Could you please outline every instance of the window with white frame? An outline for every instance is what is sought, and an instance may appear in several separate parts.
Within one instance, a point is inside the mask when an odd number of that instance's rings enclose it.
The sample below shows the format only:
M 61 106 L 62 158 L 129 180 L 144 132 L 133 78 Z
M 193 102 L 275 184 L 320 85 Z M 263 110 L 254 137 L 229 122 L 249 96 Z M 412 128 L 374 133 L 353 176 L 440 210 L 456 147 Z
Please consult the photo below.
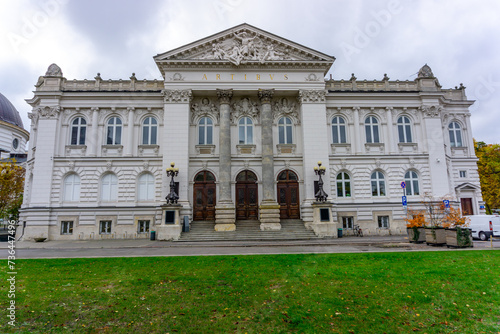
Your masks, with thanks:
M 118 180 L 115 174 L 107 173 L 109 174 L 104 175 L 101 181 L 101 200 L 104 201 L 117 201 Z
M 332 141 L 335 145 L 336 144 L 346 143 L 346 130 L 345 121 L 342 117 L 336 116 L 332 118 Z
M 106 144 L 111 145 L 120 145 L 121 143 L 122 127 L 122 122 L 120 118 L 116 117 L 113 117 L 108 120 L 107 127 L 107 140 Z
M 244 117 L 239 120 L 238 125 L 239 140 L 239 144 L 253 144 L 253 124 L 252 120 L 248 117 Z
M 368 116 L 365 120 L 365 126 L 366 142 L 369 143 L 378 143 L 380 142 L 379 133 L 378 121 L 375 117 L 371 116 Z
M 378 223 L 378 227 L 382 229 L 386 229 L 389 228 L 389 216 L 379 216 L 377 217 Z
M 157 143 L 157 129 L 158 127 L 156 118 L 152 117 L 148 117 L 144 119 L 142 129 L 142 144 L 145 145 L 156 145 Z
M 138 181 L 138 200 L 141 201 L 149 201 L 154 200 L 155 196 L 155 181 L 154 176 L 150 173 L 143 173 L 145 174 L 140 175 Z
M 72 235 L 73 233 L 73 226 L 74 222 L 72 221 L 61 221 L 61 235 Z
M 450 143 L 451 147 L 462 147 L 462 134 L 460 125 L 456 122 L 453 122 L 449 124 L 449 131 Z
M 383 173 L 379 171 L 376 171 L 372 173 L 371 178 L 371 188 L 372 196 L 384 196 L 386 195 L 385 184 L 385 179 Z
M 144 233 L 149 233 L 150 229 L 150 220 L 138 220 L 138 232 L 139 234 Z
M 74 202 L 79 201 L 80 193 L 80 178 L 77 174 L 73 173 L 68 175 L 64 178 L 63 195 L 63 200 L 66 202 Z
M 405 178 L 404 176 L 406 187 L 406 195 L 411 196 L 418 195 L 420 194 L 419 189 L 419 185 L 418 174 L 414 171 L 409 171 L 405 173 Z
M 78 117 L 73 120 L 71 128 L 71 135 L 70 144 L 73 145 L 85 145 L 86 131 L 86 120 L 82 117 Z
M 279 119 L 278 124 L 278 128 L 279 144 L 292 144 L 293 142 L 293 134 L 292 136 L 293 129 L 293 125 L 292 120 L 288 117 L 283 117 Z
M 111 234 L 112 228 L 112 221 L 110 220 L 101 220 L 99 223 L 99 234 Z
M 412 143 L 412 141 L 411 122 L 409 118 L 405 116 L 400 116 L 402 117 L 399 117 L 397 122 L 399 138 L 399 142 L 402 143 Z
M 202 145 L 212 145 L 213 141 L 213 122 L 211 118 L 207 117 L 202 117 L 198 123 L 199 127 L 198 126 L 199 134 L 199 144 Z
M 464 170 L 460 170 L 459 173 L 460 178 L 466 178 L 467 176 L 467 172 Z
M 337 188 L 337 197 L 351 197 L 351 184 L 349 174 L 345 172 L 340 172 L 342 173 L 337 174 L 336 180 Z
M 354 224 L 354 218 L 351 216 L 344 216 L 343 218 L 342 216 L 343 229 L 353 229 Z

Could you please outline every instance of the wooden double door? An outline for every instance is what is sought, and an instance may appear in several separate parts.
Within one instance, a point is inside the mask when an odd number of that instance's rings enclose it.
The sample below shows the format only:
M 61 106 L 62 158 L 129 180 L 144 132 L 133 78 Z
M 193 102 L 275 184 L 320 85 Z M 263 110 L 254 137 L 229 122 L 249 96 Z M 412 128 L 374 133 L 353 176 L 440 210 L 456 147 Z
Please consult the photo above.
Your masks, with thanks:
M 297 175 L 293 171 L 285 170 L 279 174 L 278 179 L 277 186 L 278 202 L 280 206 L 280 219 L 300 219 L 299 191 L 299 185 Z
M 194 195 L 193 206 L 193 220 L 215 220 L 216 191 L 215 178 L 213 174 L 207 171 L 203 171 L 196 175 L 193 190 Z
M 243 220 L 254 220 L 258 219 L 258 195 L 257 176 L 252 172 L 247 170 L 239 173 L 236 179 L 236 219 Z

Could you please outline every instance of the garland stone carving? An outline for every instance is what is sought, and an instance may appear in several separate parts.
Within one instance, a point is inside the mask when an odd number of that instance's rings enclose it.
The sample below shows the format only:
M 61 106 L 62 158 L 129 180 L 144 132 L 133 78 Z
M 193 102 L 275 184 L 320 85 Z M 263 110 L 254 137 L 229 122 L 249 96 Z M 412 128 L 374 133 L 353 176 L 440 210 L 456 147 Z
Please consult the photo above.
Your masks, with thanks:
M 40 118 L 45 118 L 49 119 L 53 118 L 57 118 L 59 113 L 61 110 L 62 109 L 58 106 L 48 107 L 50 106 L 47 106 L 43 107 L 39 107 L 34 110 L 34 113 L 37 113 Z
M 419 108 L 423 113 L 425 117 L 433 118 L 436 117 L 440 117 L 442 111 L 442 107 L 440 106 L 428 106 L 424 105 Z
M 324 90 L 300 90 L 299 93 L 299 101 L 302 103 L 321 103 L 325 102 L 326 91 Z
M 197 102 L 192 104 L 191 109 L 191 124 L 195 125 L 195 121 L 201 117 L 206 116 L 211 116 L 219 121 L 219 111 L 216 105 L 213 103 L 207 98 L 202 98 L 201 101 L 197 101 Z
M 290 117 L 294 119 L 296 124 L 300 124 L 300 121 L 298 107 L 296 103 L 292 102 L 291 102 L 286 98 L 282 98 L 274 102 L 273 109 L 273 114 L 275 121 L 282 117 Z
M 164 95 L 164 102 L 167 103 L 188 103 L 191 101 L 192 95 L 192 91 L 190 90 L 163 90 L 162 92 Z
M 231 118 L 233 125 L 240 117 L 247 116 L 253 119 L 258 123 L 260 111 L 257 102 L 251 100 L 245 97 L 238 102 L 233 103 L 232 107 Z

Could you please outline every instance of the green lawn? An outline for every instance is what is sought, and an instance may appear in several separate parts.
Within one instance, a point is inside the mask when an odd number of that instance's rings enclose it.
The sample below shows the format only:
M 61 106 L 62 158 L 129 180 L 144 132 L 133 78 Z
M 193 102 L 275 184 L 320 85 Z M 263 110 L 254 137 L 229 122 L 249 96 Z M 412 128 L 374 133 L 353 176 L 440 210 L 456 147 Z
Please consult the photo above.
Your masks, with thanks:
M 268 333 L 414 333 L 500 333 L 500 251 L 452 251 L 445 252 L 377 253 L 349 254 L 181 257 L 26 260 L 17 260 L 17 327 L 14 331 L 7 324 L 5 313 L 8 301 L 4 292 L 0 301 L 0 306 L 3 311 L 0 332 L 43 333 Z M 6 273 L 6 261 L 2 261 L 1 285 L 2 291 L 7 292 Z

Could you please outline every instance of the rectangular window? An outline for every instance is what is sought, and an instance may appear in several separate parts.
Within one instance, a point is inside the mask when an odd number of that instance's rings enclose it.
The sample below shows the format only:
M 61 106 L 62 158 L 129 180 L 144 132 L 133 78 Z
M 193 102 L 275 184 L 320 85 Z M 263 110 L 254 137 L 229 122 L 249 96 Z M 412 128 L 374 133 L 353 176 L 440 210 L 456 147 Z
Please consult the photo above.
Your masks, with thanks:
M 138 223 L 138 233 L 149 233 L 150 227 L 150 220 L 139 220 Z
M 151 129 L 151 137 L 150 144 L 152 145 L 156 145 L 157 143 L 157 126 L 152 126 Z
M 144 126 L 143 129 L 143 144 L 146 145 L 150 144 L 149 139 L 149 128 L 148 126 Z
M 465 170 L 461 170 L 460 172 L 459 170 L 460 178 L 466 178 L 467 176 L 467 174 Z
M 112 221 L 108 220 L 104 220 L 106 221 L 100 221 L 99 224 L 99 234 L 111 234 L 111 229 Z
M 348 217 L 342 217 L 343 228 L 346 229 L 353 229 L 353 224 L 354 220 L 352 216 Z
M 389 228 L 389 216 L 378 216 L 378 227 L 381 228 Z
M 239 144 L 245 144 L 245 127 L 243 126 L 239 126 Z
M 73 233 L 73 221 L 61 221 L 61 235 L 72 235 Z
M 205 127 L 203 126 L 199 126 L 199 143 L 200 145 L 204 145 L 205 143 Z

